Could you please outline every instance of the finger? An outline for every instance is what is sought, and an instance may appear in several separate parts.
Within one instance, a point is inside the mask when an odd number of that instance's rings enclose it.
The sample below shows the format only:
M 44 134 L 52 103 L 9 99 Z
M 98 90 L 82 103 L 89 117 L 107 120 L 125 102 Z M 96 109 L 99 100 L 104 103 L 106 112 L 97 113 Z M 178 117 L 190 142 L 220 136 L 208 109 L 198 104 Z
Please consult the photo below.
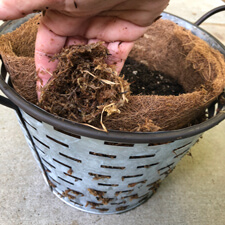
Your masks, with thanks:
M 130 0 L 128 1 L 123 1 L 119 4 L 116 5 L 108 11 L 104 11 L 100 13 L 101 16 L 105 16 L 118 17 L 125 20 L 140 26 L 148 26 L 152 24 L 155 20 L 162 12 L 168 5 L 169 0 L 143 0 L 139 1 L 135 0 Z
M 118 74 L 120 73 L 129 54 L 134 44 L 133 42 L 111 42 L 113 43 L 109 43 L 108 48 L 110 54 L 107 60 L 107 64 L 111 65 L 115 65 L 116 66 L 116 70 Z
M 109 65 L 114 65 L 118 74 L 120 73 L 128 56 L 129 53 L 134 45 L 133 42 L 117 42 L 105 43 L 104 41 L 103 45 L 108 49 L 109 54 L 107 58 L 106 63 Z M 99 42 L 101 40 L 95 39 L 90 39 L 88 42 L 88 44 L 95 43 Z
M 43 18 L 44 23 L 55 33 L 62 36 L 81 36 L 87 39 L 97 39 L 102 40 L 106 42 L 120 41 L 124 41 L 128 42 L 136 40 L 144 34 L 148 27 L 139 26 L 131 22 L 121 19 L 117 17 L 97 16 L 89 18 L 83 17 L 80 18 L 78 17 L 73 18 L 53 10 L 48 10 Z
M 96 43 L 101 41 L 98 39 L 89 39 L 88 42 L 88 44 L 91 44 Z M 106 45 L 106 47 L 107 47 L 107 46 Z
M 113 42 L 109 43 L 103 43 L 104 46 L 108 48 L 109 54 L 107 59 L 106 62 L 109 65 L 114 65 L 118 74 L 120 73 L 128 56 L 128 55 L 132 48 L 134 44 L 133 42 Z M 90 39 L 88 42 L 88 44 L 95 43 L 99 42 L 101 40 L 97 39 Z
M 136 40 L 140 37 L 147 31 L 148 27 L 144 27 L 136 25 L 128 21 L 113 17 L 96 17 L 94 18 L 93 18 L 88 27 L 84 35 L 87 39 L 93 39 L 97 38 L 97 39 L 106 41 L 107 42 L 123 41 L 127 42 L 131 42 Z
M 57 53 L 59 53 L 64 46 L 66 42 L 66 37 L 62 37 L 55 34 L 50 30 L 42 23 L 40 23 L 38 31 L 36 40 L 35 53 L 35 62 L 37 74 L 37 92 L 39 100 L 40 98 L 40 93 L 42 88 L 48 81 L 51 77 L 51 75 L 56 68 L 57 64 L 57 61 L 50 61 L 51 57 Z
M 104 40 L 109 45 L 107 46 L 110 55 L 107 60 L 107 64 L 111 65 L 115 65 L 118 75 L 121 71 L 128 55 L 132 48 L 135 40 L 141 37 L 146 31 L 149 27 L 144 27 L 138 26 L 127 21 L 121 20 L 117 18 L 95 17 L 97 18 L 93 19 L 85 35 L 87 38 L 100 40 Z
M 73 45 L 84 45 L 88 43 L 88 40 L 85 38 L 79 36 L 75 36 L 73 37 L 68 37 L 66 42 L 65 47 L 67 47 Z

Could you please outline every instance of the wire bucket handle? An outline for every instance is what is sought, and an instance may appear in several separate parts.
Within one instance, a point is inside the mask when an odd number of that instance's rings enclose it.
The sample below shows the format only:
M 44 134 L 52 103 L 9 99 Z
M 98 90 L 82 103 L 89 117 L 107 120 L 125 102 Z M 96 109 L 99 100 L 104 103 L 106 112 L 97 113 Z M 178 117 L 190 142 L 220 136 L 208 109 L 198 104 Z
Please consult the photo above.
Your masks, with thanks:
M 217 7 L 213 9 L 206 13 L 197 20 L 194 24 L 194 25 L 198 26 L 202 24 L 205 20 L 209 18 L 215 14 L 219 13 L 217 12 L 225 11 L 225 5 L 224 5 Z

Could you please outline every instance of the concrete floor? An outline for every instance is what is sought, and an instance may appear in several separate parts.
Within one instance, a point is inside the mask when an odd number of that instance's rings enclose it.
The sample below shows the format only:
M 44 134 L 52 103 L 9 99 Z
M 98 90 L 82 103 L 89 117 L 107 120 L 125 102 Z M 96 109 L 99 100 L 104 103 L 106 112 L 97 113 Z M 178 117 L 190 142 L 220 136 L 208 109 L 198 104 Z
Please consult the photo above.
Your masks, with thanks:
M 0 225 L 6 225 L 29 224 L 42 225 L 102 225 L 115 224 L 120 225 L 124 224 L 139 225 L 174 225 L 178 224 L 185 225 L 221 225 L 225 224 L 225 178 L 225 138 L 225 121 L 212 129 L 204 133 L 203 138 L 191 150 L 192 157 L 188 156 L 184 157 L 170 176 L 166 178 L 158 190 L 149 201 L 133 210 L 123 214 L 117 215 L 96 215 L 82 212 L 68 206 L 53 195 L 49 190 L 45 183 L 40 171 L 29 150 L 19 126 L 13 111 L 0 105 L 0 218 Z M 189 0 L 171 0 L 170 6 L 168 7 L 167 11 L 184 18 L 193 22 L 204 13 L 217 6 L 224 4 L 221 0 L 216 0 L 212 1 L 202 0 L 195 1 Z M 206 21 L 203 27 L 219 39 L 225 44 L 225 13 L 221 13 Z

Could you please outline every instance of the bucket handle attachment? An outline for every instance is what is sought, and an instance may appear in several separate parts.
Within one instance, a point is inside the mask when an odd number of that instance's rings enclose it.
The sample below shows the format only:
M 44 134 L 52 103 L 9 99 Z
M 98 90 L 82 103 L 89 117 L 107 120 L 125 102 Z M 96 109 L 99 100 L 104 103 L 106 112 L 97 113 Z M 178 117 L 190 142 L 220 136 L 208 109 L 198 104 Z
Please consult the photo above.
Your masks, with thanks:
M 18 107 L 12 102 L 7 98 L 3 96 L 0 95 L 0 105 L 2 105 L 15 110 L 17 111 L 18 109 Z
M 206 13 L 195 22 L 194 25 L 198 26 L 200 25 L 207 19 L 213 15 L 219 12 L 224 11 L 225 11 L 225 5 L 224 5 L 217 7 L 213 9 Z
M 15 110 L 16 111 L 18 111 L 19 108 L 10 100 L 7 98 L 1 95 L 1 92 L 0 95 L 0 105 L 2 105 Z M 1 56 L 0 54 L 0 60 L 2 64 L 1 67 L 1 75 L 3 75 L 3 77 L 6 77 L 7 72 Z M 3 79 L 2 77 L 1 79 Z

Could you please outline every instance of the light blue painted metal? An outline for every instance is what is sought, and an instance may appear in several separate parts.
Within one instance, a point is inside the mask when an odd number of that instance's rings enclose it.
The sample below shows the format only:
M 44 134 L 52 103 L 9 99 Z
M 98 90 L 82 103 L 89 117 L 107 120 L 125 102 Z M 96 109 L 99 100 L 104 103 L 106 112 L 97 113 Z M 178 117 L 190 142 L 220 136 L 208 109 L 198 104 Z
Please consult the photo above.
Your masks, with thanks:
M 23 123 L 20 123 L 22 127 L 30 149 L 41 168 L 43 167 L 46 173 L 43 173 L 48 185 L 52 187 L 53 193 L 69 205 L 86 212 L 106 214 L 120 213 L 131 209 L 143 203 L 154 193 L 161 182 L 172 171 L 183 156 L 188 152 L 192 145 L 196 143 L 200 135 L 163 144 L 131 144 L 113 143 L 81 136 L 74 136 L 55 129 L 51 125 L 38 121 L 21 110 L 26 129 L 25 130 Z M 38 153 L 39 157 L 37 157 L 36 152 Z

